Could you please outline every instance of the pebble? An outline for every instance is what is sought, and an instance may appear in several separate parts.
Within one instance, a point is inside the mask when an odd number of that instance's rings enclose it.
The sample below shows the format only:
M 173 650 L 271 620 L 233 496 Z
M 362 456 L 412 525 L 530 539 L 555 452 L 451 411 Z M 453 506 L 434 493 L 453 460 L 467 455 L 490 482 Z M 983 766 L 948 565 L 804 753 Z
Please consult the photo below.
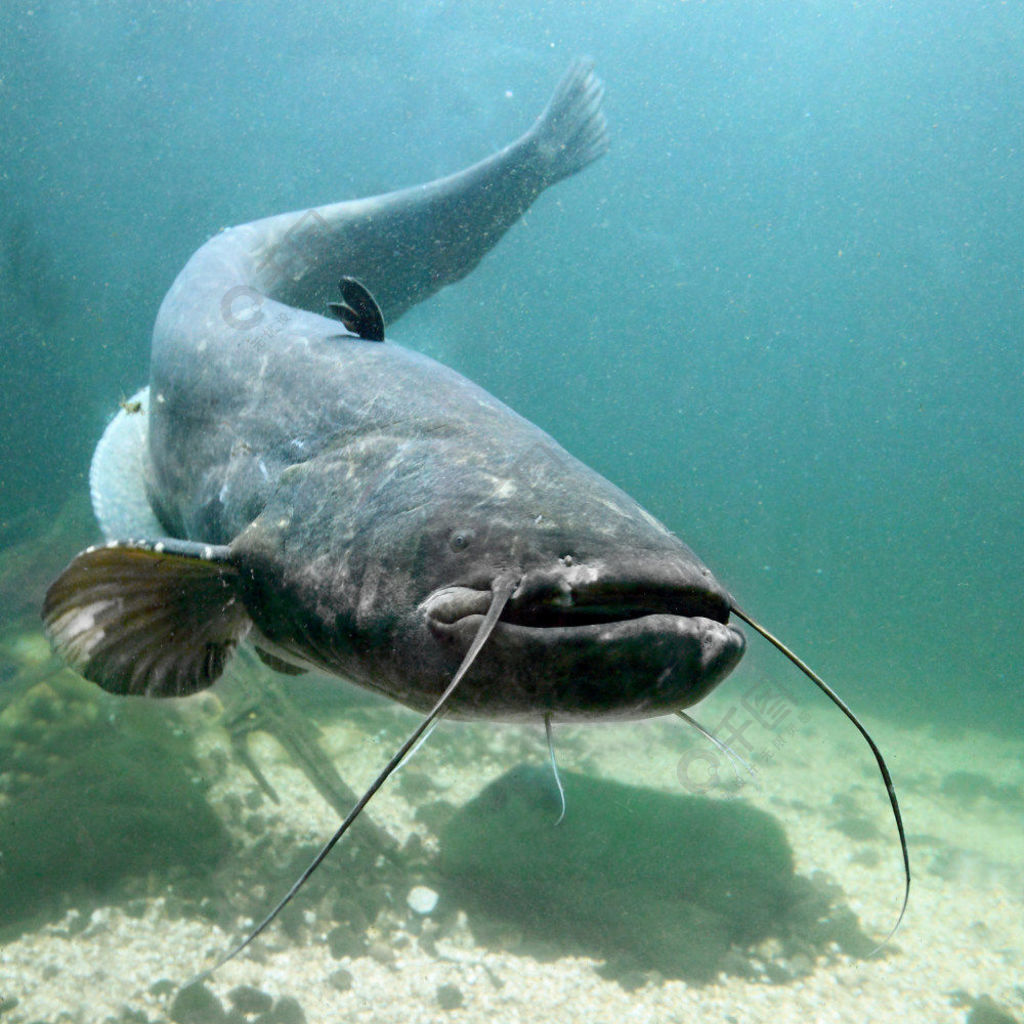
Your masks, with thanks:
M 966 1024 L 1018 1024 L 1017 1019 L 1006 1011 L 990 997 L 986 995 L 982 995 L 975 1001 L 966 1018 Z
M 461 990 L 458 986 L 451 984 L 444 984 L 438 987 L 436 995 L 438 1005 L 445 1010 L 452 1010 L 460 1008 L 463 1004 L 463 995 Z
M 261 1020 L 266 1024 L 307 1024 L 307 1019 L 301 1006 L 295 998 L 290 996 L 283 996 L 275 1004 L 272 1011 Z
M 363 936 L 354 932 L 351 928 L 344 925 L 340 925 L 331 930 L 327 937 L 327 945 L 332 956 L 336 959 L 340 959 L 345 956 L 356 957 L 361 956 L 366 950 L 367 943 Z
M 273 998 L 265 992 L 252 986 L 242 985 L 236 987 L 229 992 L 227 997 L 232 1006 L 240 1012 L 249 1014 L 262 1013 L 271 1009 L 273 1005 Z
M 406 903 L 416 914 L 427 915 L 433 912 L 439 902 L 439 894 L 434 890 L 424 885 L 416 885 L 408 893 Z
M 339 991 L 347 991 L 351 989 L 354 981 L 353 974 L 345 968 L 338 968 L 328 976 L 328 980 L 332 987 Z
M 453 1020 L 474 1024 L 502 1021 L 585 1020 L 592 1024 L 702 1019 L 710 1024 L 771 1024 L 778 1021 L 827 1019 L 835 1024 L 857 1024 L 866 1020 L 921 1024 L 962 1024 L 986 1021 L 973 995 L 957 1003 L 951 993 L 990 993 L 997 1012 L 1024 1024 L 1024 1005 L 1011 953 L 1024 947 L 1021 889 L 997 885 L 979 886 L 969 878 L 953 886 L 922 871 L 895 948 L 885 957 L 862 961 L 839 952 L 832 963 L 796 953 L 785 962 L 802 979 L 776 986 L 730 974 L 698 989 L 672 980 L 648 983 L 631 992 L 597 974 L 593 960 L 566 954 L 550 962 L 477 944 L 464 914 L 421 916 L 416 941 L 397 951 L 397 966 L 366 956 L 342 968 L 321 938 L 308 944 L 264 947 L 261 961 L 242 956 L 220 970 L 211 985 L 216 1024 L 240 1024 L 242 1016 L 227 995 L 244 982 L 258 990 L 303 992 L 301 1013 L 311 1024 L 372 1021 L 382 1024 Z M 178 993 L 178 986 L 225 946 L 224 934 L 180 900 L 164 894 L 139 919 L 115 904 L 105 928 L 92 930 L 90 913 L 69 911 L 53 923 L 5 942 L 0 950 L 0 998 L 19 998 L 17 1009 L 0 1014 L 2 1023 L 67 1020 L 67 1006 L 89 1007 L 89 1021 L 128 1021 L 124 1006 L 143 1007 L 151 1023 L 169 1020 L 166 1007 Z M 850 851 L 823 825 L 825 814 L 788 808 L 787 829 L 792 829 L 801 874 L 825 870 L 843 883 L 867 929 L 884 935 L 899 882 L 850 863 Z M 884 747 L 903 745 L 907 761 L 975 766 L 982 758 L 991 777 L 1017 783 L 1023 745 L 990 737 L 982 744 L 969 732 L 963 742 L 891 728 Z M 907 820 L 922 819 L 951 846 L 985 843 L 986 855 L 1021 866 L 1019 822 L 980 816 L 965 823 L 959 806 L 941 814 L 926 792 L 907 794 Z M 617 728 L 579 731 L 599 751 L 579 754 L 597 769 L 644 785 L 664 762 L 664 777 L 674 781 L 675 753 L 652 743 L 653 765 L 636 766 L 636 738 Z M 773 767 L 773 783 L 815 808 L 822 786 L 840 787 L 846 765 L 822 760 L 815 773 L 785 758 L 803 752 L 794 740 Z M 295 773 L 297 781 L 273 779 L 287 800 L 268 827 L 284 840 L 308 827 L 310 815 L 325 831 L 335 823 L 329 806 L 319 810 L 305 795 L 309 783 Z M 462 1003 L 451 1010 L 441 1007 L 441 988 L 454 980 Z M 347 931 L 365 940 L 370 921 L 353 911 Z M 397 890 L 397 911 L 414 916 L 401 894 L 414 886 L 412 877 Z M 454 772 L 460 800 L 475 795 L 471 785 Z M 277 1024 L 272 1010 L 246 1024 Z M 202 1018 L 174 1014 L 175 1024 L 197 1024 Z M 830 738 L 832 725 L 822 719 L 820 735 Z M 242 792 L 249 779 L 242 773 L 234 784 Z M 422 943 L 424 930 L 432 936 L 430 949 Z M 541 729 L 537 756 L 545 755 Z M 747 796 L 767 805 L 769 796 Z M 493 977 L 508 979 L 500 990 Z M 899 862 L 885 862 L 896 874 Z
M 195 983 L 179 990 L 172 1003 L 169 1013 L 170 1019 L 178 1024 L 223 1024 L 226 1015 L 218 999 L 204 983 Z

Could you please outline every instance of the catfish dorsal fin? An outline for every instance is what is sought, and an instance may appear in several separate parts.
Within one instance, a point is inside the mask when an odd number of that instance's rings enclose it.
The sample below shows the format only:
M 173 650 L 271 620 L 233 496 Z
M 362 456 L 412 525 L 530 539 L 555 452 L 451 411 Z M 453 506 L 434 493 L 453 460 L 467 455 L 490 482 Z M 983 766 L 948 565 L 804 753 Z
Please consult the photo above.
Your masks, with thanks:
M 239 573 L 226 547 L 169 539 L 155 542 L 139 541 L 112 542 L 82 551 L 49 588 L 43 607 L 44 626 L 55 648 L 75 671 L 112 693 L 164 697 L 188 695 L 209 686 L 219 677 L 230 655 L 252 625 L 239 593 Z
M 343 277 L 339 285 L 343 299 L 342 303 L 330 302 L 328 307 L 332 315 L 341 320 L 346 328 L 363 340 L 381 342 L 385 341 L 385 327 L 382 313 L 372 294 L 356 279 L 349 277 Z

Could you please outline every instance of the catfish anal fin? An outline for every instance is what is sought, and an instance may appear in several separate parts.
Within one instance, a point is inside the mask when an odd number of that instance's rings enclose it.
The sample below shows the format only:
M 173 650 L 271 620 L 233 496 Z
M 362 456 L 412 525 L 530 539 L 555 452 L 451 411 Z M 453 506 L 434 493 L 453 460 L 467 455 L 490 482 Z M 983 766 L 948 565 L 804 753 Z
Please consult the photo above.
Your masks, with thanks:
M 343 277 L 339 283 L 343 301 L 339 303 L 332 302 L 328 304 L 331 314 L 342 321 L 346 329 L 364 340 L 383 342 L 385 338 L 385 327 L 382 313 L 377 303 L 369 291 L 359 282 L 353 278 Z
M 252 624 L 238 591 L 239 571 L 229 560 L 229 548 L 176 540 L 114 542 L 81 552 L 48 589 L 43 608 L 44 626 L 56 650 L 74 670 L 111 693 L 161 697 L 184 696 L 209 687 L 220 675 L 229 657 Z

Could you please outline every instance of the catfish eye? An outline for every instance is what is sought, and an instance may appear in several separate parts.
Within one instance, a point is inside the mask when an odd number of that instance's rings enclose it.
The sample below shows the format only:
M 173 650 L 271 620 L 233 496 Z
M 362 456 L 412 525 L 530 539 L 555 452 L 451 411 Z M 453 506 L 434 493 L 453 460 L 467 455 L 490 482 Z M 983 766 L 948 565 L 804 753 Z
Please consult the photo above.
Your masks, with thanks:
M 454 530 L 449 538 L 449 544 L 453 551 L 461 551 L 466 549 L 470 544 L 473 539 L 474 535 L 471 530 Z

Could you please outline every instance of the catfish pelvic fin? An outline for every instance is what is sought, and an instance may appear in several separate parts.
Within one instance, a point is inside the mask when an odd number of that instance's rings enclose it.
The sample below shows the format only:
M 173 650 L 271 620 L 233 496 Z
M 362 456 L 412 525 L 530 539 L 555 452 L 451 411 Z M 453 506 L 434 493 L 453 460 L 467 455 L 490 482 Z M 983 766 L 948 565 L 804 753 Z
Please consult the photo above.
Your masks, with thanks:
M 255 651 L 260 660 L 269 668 L 276 672 L 283 674 L 292 676 L 304 674 L 307 670 L 284 660 L 274 655 L 255 644 Z
M 339 303 L 333 302 L 327 304 L 331 314 L 341 321 L 348 330 L 363 340 L 381 342 L 385 341 L 385 326 L 382 313 L 372 294 L 356 279 L 344 276 L 339 283 L 343 301 Z
M 168 539 L 155 542 L 133 540 L 92 547 L 79 554 L 48 589 L 43 608 L 44 627 L 55 649 L 74 670 L 111 693 L 161 697 L 184 696 L 210 686 L 221 674 L 230 655 L 252 626 L 240 595 L 239 570 L 229 559 L 228 547 Z

